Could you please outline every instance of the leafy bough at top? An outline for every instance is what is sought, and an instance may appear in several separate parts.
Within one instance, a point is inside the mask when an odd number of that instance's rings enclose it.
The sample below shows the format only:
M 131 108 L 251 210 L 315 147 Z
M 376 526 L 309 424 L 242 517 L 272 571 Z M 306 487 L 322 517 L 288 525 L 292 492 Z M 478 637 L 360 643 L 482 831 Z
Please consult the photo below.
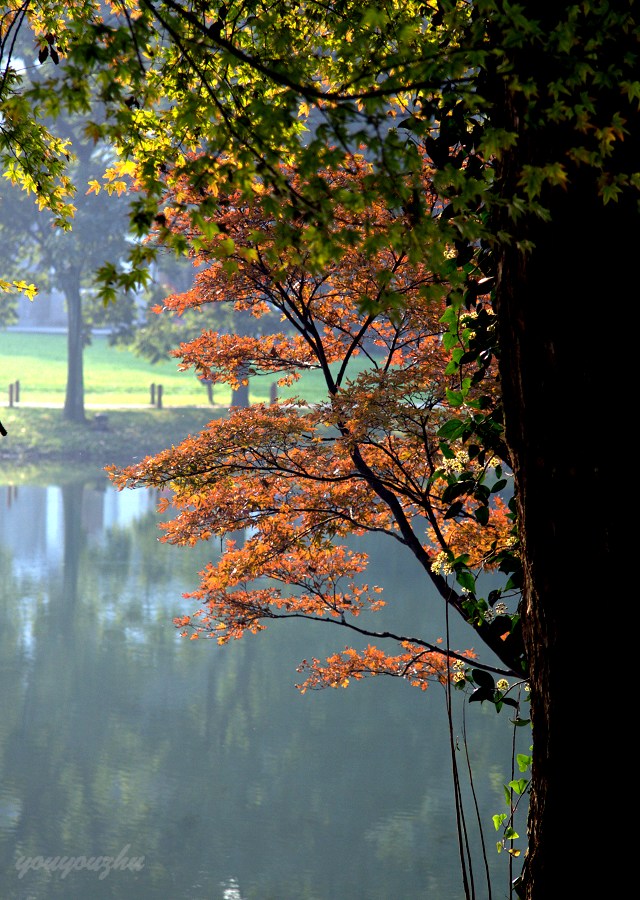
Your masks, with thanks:
M 453 5 L 442 21 L 419 2 L 388 9 L 383 31 L 374 8 L 310 9 L 301 17 L 297 7 L 279 7 L 278 17 L 256 12 L 252 2 L 230 6 L 222 17 L 214 5 L 209 19 L 188 4 L 143 2 L 130 7 L 115 5 L 109 22 L 73 3 L 64 22 L 57 22 L 55 37 L 64 65 L 32 88 L 28 95 L 42 104 L 62 96 L 66 105 L 88 105 L 87 74 L 108 115 L 95 134 L 116 141 L 125 158 L 138 160 L 138 187 L 149 200 L 144 210 L 134 210 L 134 231 L 141 236 L 153 227 L 167 169 L 185 172 L 195 190 L 203 173 L 188 158 L 188 151 L 203 150 L 215 170 L 215 177 L 249 190 L 256 177 L 281 189 L 281 201 L 324 224 L 331 215 L 332 197 L 313 192 L 297 195 L 282 177 L 280 163 L 292 164 L 309 186 L 319 168 L 343 160 L 346 147 L 360 140 L 367 142 L 369 155 L 376 158 L 380 175 L 375 189 L 382 198 L 392 188 L 408 207 L 415 199 L 415 185 L 402 186 L 403 179 L 411 174 L 415 158 L 413 141 L 398 140 L 396 131 L 382 124 L 389 112 L 400 114 L 421 100 L 424 122 L 438 109 L 444 83 L 450 99 L 453 87 L 471 103 L 474 94 L 465 87 L 470 71 L 466 54 L 475 41 L 468 36 L 477 27 L 465 4 Z M 306 115 L 294 98 L 301 97 L 319 110 L 319 123 L 310 136 L 300 134 Z M 111 280 L 105 297 L 141 282 L 122 269 L 121 283 L 105 270 Z M 36 29 L 52 28 L 46 3 L 32 21 Z M 376 35 L 377 57 L 366 59 L 371 35 Z M 440 132 L 449 120 L 449 105 L 441 110 Z M 215 164 L 225 154 L 233 164 L 220 168 Z M 149 264 L 146 258 L 132 259 L 134 269 Z M 367 127 L 351 128 L 349 120 L 359 120 Z M 287 65 L 277 64 L 279 46 Z M 445 37 L 448 50 L 443 60 L 442 48 Z M 416 247 L 425 242 L 416 234 Z M 464 215 L 457 226 L 465 228 Z
M 256 178 L 280 189 L 279 204 L 315 218 L 322 229 L 331 218 L 332 198 L 313 193 L 296 195 L 281 175 L 280 164 L 291 165 L 308 185 L 319 168 L 337 163 L 360 142 L 381 175 L 374 190 L 389 204 L 398 188 L 404 205 L 414 210 L 415 250 L 425 246 L 425 219 L 411 179 L 417 139 L 431 155 L 438 194 L 448 201 L 460 234 L 458 262 L 465 266 L 470 247 L 483 236 L 489 244 L 508 240 L 508 218 L 545 213 L 542 190 L 569 187 L 578 165 L 598 173 L 597 188 L 606 203 L 639 186 L 638 172 L 616 169 L 625 135 L 625 122 L 640 94 L 631 59 L 618 60 L 610 53 L 616 31 L 631 26 L 630 12 L 604 5 L 596 11 L 603 24 L 595 44 L 589 23 L 571 7 L 560 12 L 549 30 L 512 7 L 485 0 L 434 5 L 421 2 L 330 6 L 278 4 L 277 14 L 253 2 L 199 4 L 141 0 L 112 4 L 107 19 L 100 10 L 80 2 L 66 3 L 63 17 L 56 2 L 43 2 L 20 11 L 20 29 L 31 28 L 37 48 L 54 48 L 60 66 L 43 65 L 39 80 L 29 87 L 16 82 L 17 73 L 7 64 L 3 86 L 9 101 L 22 104 L 21 127 L 37 122 L 36 110 L 55 115 L 61 108 L 85 112 L 96 99 L 107 115 L 88 124 L 92 134 L 118 146 L 126 160 L 136 160 L 138 185 L 147 206 L 133 212 L 135 232 L 141 236 L 153 229 L 167 169 L 184 172 L 195 190 L 203 173 L 186 160 L 189 151 L 203 151 L 212 164 L 219 187 L 232 184 L 249 191 Z M 505 128 L 493 98 L 502 81 L 517 101 L 524 97 L 527 123 L 554 121 L 577 134 L 573 155 L 564 160 L 544 157 L 523 167 L 517 197 L 500 197 L 491 166 L 519 137 Z M 40 185 L 42 202 L 64 214 L 64 156 L 35 133 L 5 132 L 9 153 L 28 143 L 30 164 L 40 176 L 27 179 Z M 532 61 L 546 56 L 562 69 L 542 91 L 512 77 L 511 49 L 530 45 Z M 599 120 L 596 106 L 585 99 L 596 86 L 619 93 L 620 107 L 610 122 Z M 108 298 L 143 281 L 122 269 L 104 292 Z M 478 211 L 505 208 L 500 235 Z M 131 258 L 136 270 L 149 265 L 147 256 Z M 224 168 L 215 166 L 222 154 L 233 162 Z M 593 61 L 601 48 L 602 67 Z

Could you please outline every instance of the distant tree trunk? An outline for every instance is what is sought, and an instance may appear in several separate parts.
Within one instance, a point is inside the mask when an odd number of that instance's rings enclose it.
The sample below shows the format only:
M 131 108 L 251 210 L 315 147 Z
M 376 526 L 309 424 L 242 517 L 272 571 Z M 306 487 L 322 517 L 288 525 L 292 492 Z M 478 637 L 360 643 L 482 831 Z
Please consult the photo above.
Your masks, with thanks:
M 208 401 L 210 405 L 214 405 L 213 383 L 211 379 L 204 379 L 203 383 L 205 386 L 207 393 Z
M 63 413 L 65 419 L 76 422 L 85 422 L 83 367 L 84 336 L 82 302 L 79 276 L 74 273 L 65 278 L 64 283 L 67 311 L 68 331 L 67 354 L 67 379 L 65 401 Z
M 623 310 L 634 275 L 640 220 L 636 198 L 606 205 L 597 196 L 595 175 L 577 168 L 570 171 L 571 185 L 567 191 L 556 188 L 542 198 L 552 215 L 548 224 L 531 218 L 516 225 L 517 237 L 533 240 L 536 249 L 526 258 L 512 245 L 503 249 L 496 300 L 501 350 L 500 366 L 507 442 L 512 453 L 524 567 L 523 633 L 530 669 L 534 759 L 529 814 L 529 845 L 521 892 L 529 900 L 589 896 L 584 883 L 606 883 L 608 896 L 621 896 L 611 888 L 616 866 L 603 845 L 606 811 L 614 803 L 615 775 L 622 751 L 622 722 L 617 723 L 607 701 L 598 700 L 598 681 L 606 678 L 600 652 L 617 614 L 611 606 L 612 582 L 619 565 L 613 558 L 613 492 L 608 429 L 615 421 L 613 407 L 618 393 L 621 350 L 616 339 L 616 320 L 629 321 Z M 520 132 L 519 144 L 503 160 L 500 175 L 506 196 L 515 192 L 523 164 L 540 165 L 551 159 L 564 159 L 576 136 L 550 123 L 532 133 L 522 128 L 524 110 L 512 109 L 506 126 Z M 614 160 L 614 171 L 636 166 L 640 153 L 636 110 L 622 148 L 626 158 Z M 516 58 L 516 74 L 523 83 L 540 64 L 534 58 Z M 605 108 L 603 121 L 620 107 L 620 94 L 598 98 Z M 635 623 L 630 621 L 624 644 L 635 647 Z M 539 8 L 529 4 L 531 18 L 540 18 Z M 553 79 L 545 61 L 544 79 Z M 510 110 L 508 94 L 501 107 Z M 621 636 L 612 628 L 611 641 Z
M 237 389 L 232 390 L 231 406 L 237 406 L 245 408 L 250 405 L 249 398 L 249 386 L 247 382 L 246 386 L 241 384 Z
M 255 334 L 255 321 L 248 311 L 244 310 L 235 310 L 233 317 L 233 333 L 239 336 L 251 336 Z M 249 395 L 249 383 L 245 385 L 241 384 L 238 388 L 232 390 L 231 406 L 247 408 L 250 404 Z

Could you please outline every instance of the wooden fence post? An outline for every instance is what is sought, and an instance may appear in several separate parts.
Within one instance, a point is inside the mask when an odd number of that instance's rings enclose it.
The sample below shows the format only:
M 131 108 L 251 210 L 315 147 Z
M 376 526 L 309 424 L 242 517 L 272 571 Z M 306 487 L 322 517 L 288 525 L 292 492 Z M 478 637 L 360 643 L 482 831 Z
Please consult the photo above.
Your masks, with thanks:
M 163 386 L 160 384 L 158 385 L 157 386 L 157 404 L 156 404 L 158 409 L 162 409 Z
M 156 387 L 155 383 L 151 383 L 150 388 L 150 403 L 153 407 L 155 404 L 155 395 Z
M 9 386 L 9 407 L 13 407 L 14 403 L 14 385 L 12 382 Z

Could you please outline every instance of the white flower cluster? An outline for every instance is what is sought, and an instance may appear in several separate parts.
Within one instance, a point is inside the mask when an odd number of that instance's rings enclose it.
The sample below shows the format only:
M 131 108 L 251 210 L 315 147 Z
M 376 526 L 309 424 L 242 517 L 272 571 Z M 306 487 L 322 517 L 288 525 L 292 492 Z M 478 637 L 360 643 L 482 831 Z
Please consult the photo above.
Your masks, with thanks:
M 460 659 L 455 659 L 452 664 L 452 679 L 454 683 L 457 683 L 465 680 L 464 670 L 466 665 L 464 661 Z
M 508 615 L 508 610 L 507 606 L 504 602 L 496 603 L 495 607 L 489 609 L 484 613 L 484 617 L 485 621 L 490 622 L 494 621 L 495 618 L 500 615 Z
M 440 468 L 447 474 L 457 474 L 463 472 L 469 463 L 469 457 L 467 451 L 463 449 L 456 451 L 454 458 L 450 459 L 443 459 Z
M 448 560 L 447 553 L 441 550 L 433 559 L 431 566 L 431 570 L 436 573 L 439 573 L 446 576 L 452 574 L 454 570 L 451 564 Z

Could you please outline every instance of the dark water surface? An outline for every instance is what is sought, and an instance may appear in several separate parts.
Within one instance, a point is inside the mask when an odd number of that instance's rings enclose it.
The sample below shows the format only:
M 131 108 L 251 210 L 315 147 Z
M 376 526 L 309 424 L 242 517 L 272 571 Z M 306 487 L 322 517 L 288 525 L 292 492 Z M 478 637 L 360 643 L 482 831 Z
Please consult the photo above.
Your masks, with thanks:
M 435 685 L 424 694 L 394 679 L 378 679 L 341 690 L 298 694 L 296 665 L 304 658 L 341 650 L 350 637 L 340 629 L 300 622 L 275 623 L 264 633 L 220 648 L 212 642 L 180 639 L 172 623 L 173 616 L 194 610 L 180 595 L 197 584 L 197 571 L 218 551 L 214 544 L 186 550 L 159 544 L 154 495 L 141 491 L 116 493 L 101 476 L 63 486 L 0 486 L 0 683 L 2 702 L 0 725 L 0 900 L 53 898 L 143 900 L 452 900 L 463 897 L 455 826 L 449 744 L 443 689 Z M 507 855 L 497 856 L 491 815 L 505 811 L 502 785 L 511 779 L 511 736 L 508 717 L 480 704 L 466 705 L 467 735 L 496 898 L 508 897 Z M 387 600 L 402 603 L 405 626 L 431 638 L 443 634 L 437 602 L 429 600 L 423 574 L 388 538 L 365 542 L 372 559 L 367 581 L 384 586 Z M 459 766 L 466 766 L 461 735 L 462 695 L 454 695 Z M 478 853 L 474 887 L 478 900 L 489 897 Z M 471 803 L 467 804 L 470 841 L 480 846 Z M 459 647 L 472 646 L 471 636 L 460 634 Z

